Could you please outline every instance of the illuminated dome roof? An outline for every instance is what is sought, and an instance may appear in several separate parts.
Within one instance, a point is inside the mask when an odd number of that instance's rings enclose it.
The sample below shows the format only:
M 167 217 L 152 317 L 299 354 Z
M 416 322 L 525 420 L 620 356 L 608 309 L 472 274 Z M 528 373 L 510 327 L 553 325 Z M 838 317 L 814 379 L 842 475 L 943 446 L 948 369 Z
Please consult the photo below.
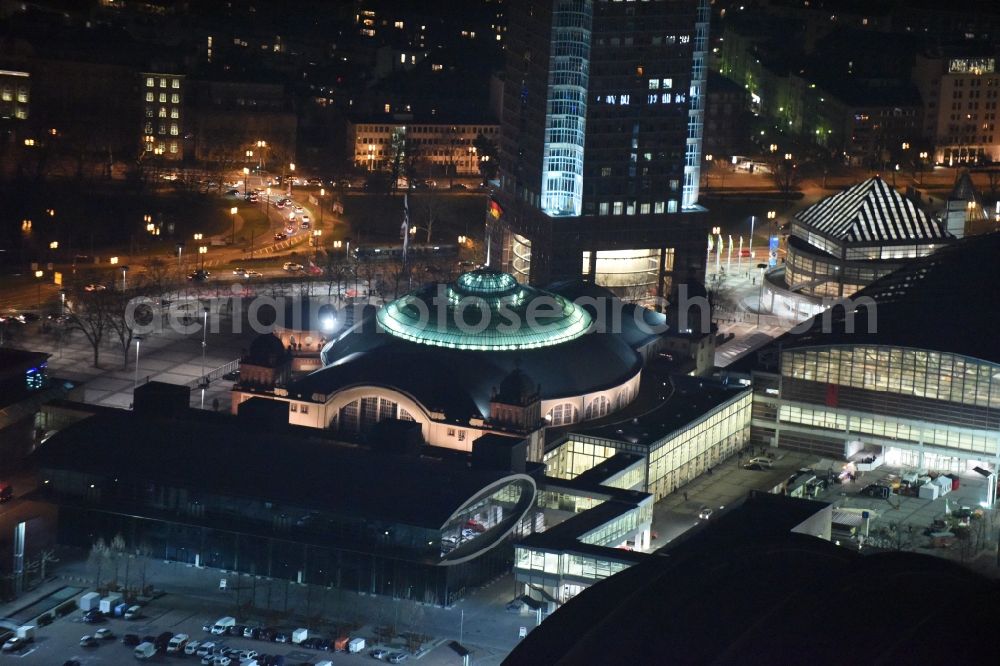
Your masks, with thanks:
M 421 344 L 456 349 L 488 351 L 507 351 L 531 349 L 561 344 L 575 339 L 587 333 L 593 321 L 589 313 L 562 296 L 520 284 L 509 274 L 486 269 L 461 274 L 451 285 L 433 285 L 393 301 L 378 312 L 377 320 L 382 329 L 396 337 Z

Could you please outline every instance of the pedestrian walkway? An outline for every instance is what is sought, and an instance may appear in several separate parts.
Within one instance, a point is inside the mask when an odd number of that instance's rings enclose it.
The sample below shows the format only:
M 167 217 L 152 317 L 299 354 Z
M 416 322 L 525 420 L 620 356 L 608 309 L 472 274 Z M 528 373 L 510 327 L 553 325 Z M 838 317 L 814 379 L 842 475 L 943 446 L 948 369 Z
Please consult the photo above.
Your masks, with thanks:
M 116 339 L 107 341 L 101 346 L 100 367 L 93 367 L 93 348 L 79 330 L 59 337 L 32 327 L 24 337 L 17 340 L 16 345 L 21 348 L 51 353 L 48 366 L 49 377 L 69 381 L 77 385 L 72 397 L 87 403 L 128 409 L 133 404 L 133 386 L 150 381 L 157 381 L 180 385 L 195 385 L 202 376 L 239 358 L 255 335 L 252 330 L 238 335 L 226 330 L 208 334 L 203 361 L 201 332 L 185 334 L 166 329 L 130 345 L 126 357 Z M 205 388 L 192 390 L 192 407 L 225 410 L 230 408 L 232 382 L 220 378 Z M 138 371 L 135 366 L 137 345 L 139 349 Z

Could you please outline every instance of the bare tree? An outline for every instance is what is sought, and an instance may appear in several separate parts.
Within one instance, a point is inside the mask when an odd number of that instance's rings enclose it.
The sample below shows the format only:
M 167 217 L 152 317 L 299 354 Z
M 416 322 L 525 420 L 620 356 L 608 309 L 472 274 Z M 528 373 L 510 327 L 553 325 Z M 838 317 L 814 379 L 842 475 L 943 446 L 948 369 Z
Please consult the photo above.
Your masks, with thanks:
M 81 330 L 91 346 L 93 354 L 93 367 L 99 367 L 100 350 L 106 336 L 111 329 L 112 314 L 119 299 L 114 291 L 101 285 L 75 288 L 72 298 L 66 301 L 67 322 L 67 330 Z
M 479 133 L 474 141 L 475 152 L 478 159 L 478 166 L 483 186 L 487 185 L 490 180 L 496 177 L 498 169 L 498 150 L 495 142 L 484 135 Z
M 446 145 L 446 161 L 447 174 L 449 178 L 449 186 L 453 186 L 457 168 L 457 156 L 461 149 L 462 139 L 457 127 L 453 126 L 449 126 L 445 129 L 443 138 Z
M 92 564 L 96 565 L 96 572 L 94 586 L 99 587 L 101 583 L 101 576 L 105 560 L 108 558 L 109 550 L 108 546 L 102 537 L 98 537 L 92 546 L 88 560 Z

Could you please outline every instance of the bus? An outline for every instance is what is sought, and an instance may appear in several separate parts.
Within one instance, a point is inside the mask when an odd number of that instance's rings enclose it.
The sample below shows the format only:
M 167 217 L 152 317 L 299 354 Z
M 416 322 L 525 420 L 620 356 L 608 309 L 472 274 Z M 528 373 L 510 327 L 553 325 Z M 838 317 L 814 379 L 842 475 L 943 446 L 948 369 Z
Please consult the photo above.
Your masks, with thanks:
M 439 245 L 413 244 L 408 247 L 408 257 L 410 261 L 416 261 L 441 258 L 453 258 L 458 256 L 458 247 L 454 245 Z M 403 260 L 403 250 L 401 245 L 398 246 L 361 246 L 352 250 L 353 257 L 358 260 L 365 261 Z

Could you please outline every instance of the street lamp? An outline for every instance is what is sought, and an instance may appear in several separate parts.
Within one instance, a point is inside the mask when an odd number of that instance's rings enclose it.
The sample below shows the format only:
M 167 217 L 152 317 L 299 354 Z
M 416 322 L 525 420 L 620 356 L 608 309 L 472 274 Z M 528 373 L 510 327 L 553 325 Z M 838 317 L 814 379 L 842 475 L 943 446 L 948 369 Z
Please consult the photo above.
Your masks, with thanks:
M 235 245 L 235 232 L 236 216 L 239 209 L 235 206 L 230 208 L 230 212 L 232 219 L 232 239 L 231 243 Z
M 59 245 L 58 241 L 53 241 L 49 243 L 49 249 L 52 250 L 57 250 Z
M 204 409 L 205 390 L 209 384 L 205 372 L 205 358 L 207 343 L 207 318 L 209 311 L 209 307 L 204 307 L 203 332 L 203 339 L 201 344 L 202 348 L 201 371 L 201 378 L 200 382 L 201 388 L 201 408 Z
M 109 263 L 112 265 L 117 265 L 120 259 L 116 256 L 114 256 L 109 259 Z
M 760 271 L 760 286 L 758 308 L 757 327 L 760 327 L 761 312 L 763 308 L 763 293 L 764 277 L 767 267 L 767 263 L 758 263 L 757 267 Z
M 42 270 L 36 270 L 34 274 L 38 280 L 37 287 L 37 306 L 39 310 L 41 307 L 41 281 L 44 274 Z
M 320 219 L 320 225 L 322 226 L 323 223 L 324 207 L 325 188 L 320 187 L 319 197 Z
M 127 288 L 126 275 L 129 269 L 129 265 L 123 265 L 121 267 L 123 275 L 123 292 L 127 290 Z
M 184 245 L 180 242 L 176 244 L 177 249 L 178 265 L 178 269 L 180 270 L 182 266 L 182 253 Z
M 291 197 L 292 193 L 292 185 L 294 180 L 295 164 L 290 162 L 289 167 L 291 174 L 289 178 L 288 185 L 288 196 Z
M 203 270 L 204 266 L 204 256 L 208 250 L 207 246 L 199 246 L 198 251 L 200 258 L 200 266 Z
M 459 235 L 457 239 L 458 244 L 461 245 L 465 245 L 468 239 L 467 236 L 463 235 Z
M 791 161 L 793 157 L 791 153 L 785 153 L 784 155 L 784 159 L 787 161 Z
M 134 372 L 134 378 L 133 395 L 137 388 L 139 372 L 140 344 L 143 339 L 143 335 L 135 335 L 136 345 L 136 356 Z
M 247 198 L 247 192 L 249 176 L 250 171 L 248 167 L 243 167 L 244 181 L 244 197 Z
M 751 215 L 751 231 L 749 239 L 748 252 L 752 261 L 753 255 L 752 246 L 754 234 L 755 224 L 755 216 Z

